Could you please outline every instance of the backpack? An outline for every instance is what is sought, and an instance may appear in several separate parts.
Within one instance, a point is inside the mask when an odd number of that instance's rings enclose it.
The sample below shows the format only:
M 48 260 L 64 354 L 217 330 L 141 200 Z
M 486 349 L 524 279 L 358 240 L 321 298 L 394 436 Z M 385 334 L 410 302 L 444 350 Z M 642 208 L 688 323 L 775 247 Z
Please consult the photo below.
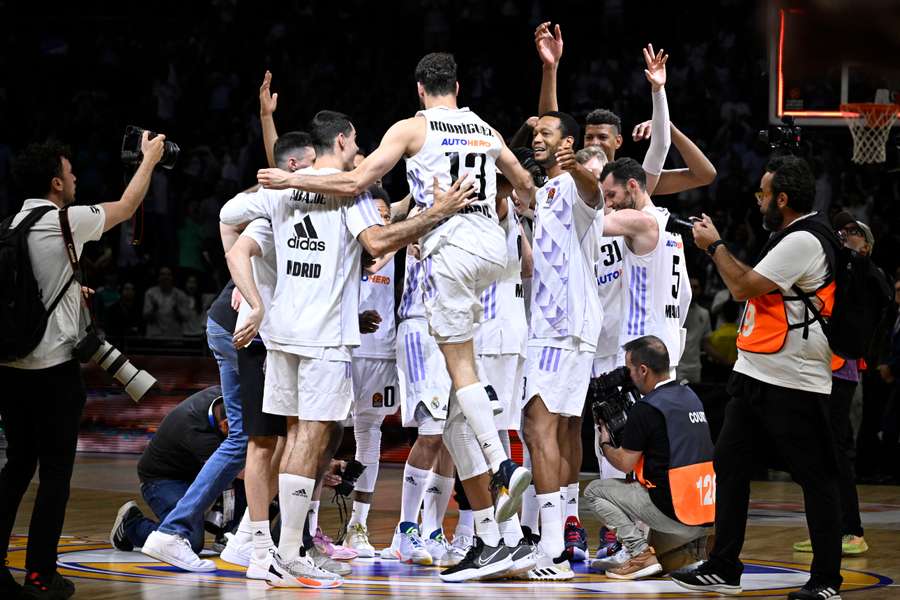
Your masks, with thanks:
M 797 222 L 797 226 L 790 226 L 790 232 L 804 230 L 813 234 L 820 242 L 826 255 L 830 271 L 829 278 L 835 281 L 835 298 L 831 316 L 824 318 L 811 301 L 812 294 L 803 293 L 796 285 L 792 287 L 821 326 L 826 335 L 833 352 L 844 359 L 859 359 L 864 357 L 867 347 L 892 300 L 893 293 L 884 276 L 868 256 L 863 256 L 845 247 L 825 220 L 809 217 Z
M 28 233 L 37 220 L 51 210 L 57 210 L 55 206 L 41 206 L 30 211 L 15 228 L 11 227 L 15 214 L 0 223 L 0 363 L 11 362 L 25 357 L 35 350 L 45 333 L 49 316 L 53 312 L 75 278 L 74 273 L 50 305 L 45 309 L 38 283 L 34 276 L 27 241 Z

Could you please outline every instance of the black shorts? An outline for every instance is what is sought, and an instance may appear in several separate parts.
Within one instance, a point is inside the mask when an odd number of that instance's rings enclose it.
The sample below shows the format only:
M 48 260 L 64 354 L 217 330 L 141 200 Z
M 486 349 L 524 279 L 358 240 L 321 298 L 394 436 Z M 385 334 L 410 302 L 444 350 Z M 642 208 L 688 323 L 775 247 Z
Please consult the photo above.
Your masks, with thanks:
M 262 413 L 264 386 L 264 366 L 266 355 L 266 350 L 264 344 L 256 340 L 247 347 L 237 351 L 244 434 L 251 436 L 286 436 L 286 421 L 284 416 Z

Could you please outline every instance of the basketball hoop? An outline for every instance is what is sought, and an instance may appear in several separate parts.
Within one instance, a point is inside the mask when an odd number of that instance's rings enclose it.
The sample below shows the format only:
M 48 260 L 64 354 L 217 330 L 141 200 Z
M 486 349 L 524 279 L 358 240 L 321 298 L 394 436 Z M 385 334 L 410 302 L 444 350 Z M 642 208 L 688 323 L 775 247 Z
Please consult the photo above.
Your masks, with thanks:
M 841 113 L 848 125 L 852 136 L 854 145 L 852 161 L 859 164 L 872 163 L 883 163 L 886 159 L 886 143 L 891 129 L 900 111 L 900 105 L 893 104 L 861 103 L 841 104 Z

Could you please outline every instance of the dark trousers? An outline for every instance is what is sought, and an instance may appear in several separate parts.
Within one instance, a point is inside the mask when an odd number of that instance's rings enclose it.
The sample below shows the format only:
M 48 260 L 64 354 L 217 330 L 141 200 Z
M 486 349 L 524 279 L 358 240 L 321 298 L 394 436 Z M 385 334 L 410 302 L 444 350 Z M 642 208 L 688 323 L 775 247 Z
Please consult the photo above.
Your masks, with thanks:
M 141 484 L 141 492 L 144 499 L 160 521 L 164 520 L 192 484 L 188 481 L 168 480 L 151 480 Z M 124 527 L 128 539 L 136 548 L 142 547 L 150 534 L 158 528 L 159 523 L 145 517 L 142 517 L 125 522 Z M 197 521 L 191 531 L 190 543 L 193 550 L 198 553 L 202 550 L 204 538 L 203 515 L 197 515 Z
M 25 565 L 27 570 L 48 574 L 56 570 L 57 548 L 64 520 L 69 493 L 81 416 L 86 398 L 79 363 L 73 360 L 47 369 L 29 370 L 0 367 L 0 410 L 7 440 L 7 461 L 0 474 L 0 558 L 5 559 L 13 526 L 21 500 L 38 467 L 40 479 L 30 521 Z
M 859 501 L 856 486 L 855 460 L 856 450 L 850 418 L 850 406 L 857 386 L 856 382 L 833 378 L 831 398 L 828 404 L 831 427 L 837 452 L 837 462 L 839 481 L 840 504 L 842 516 L 842 535 L 864 536 L 859 510 Z
M 834 446 L 826 411 L 827 395 L 770 385 L 735 372 L 728 385 L 732 399 L 726 407 L 725 421 L 715 447 L 714 464 L 717 475 L 716 508 L 716 541 L 709 558 L 713 567 L 731 576 L 738 576 L 744 570 L 739 555 L 744 543 L 749 503 L 754 444 L 764 443 L 776 453 L 803 491 L 807 522 L 814 555 L 811 567 L 811 581 L 838 587 L 842 580 L 840 573 L 841 546 L 840 511 L 838 496 L 838 480 Z

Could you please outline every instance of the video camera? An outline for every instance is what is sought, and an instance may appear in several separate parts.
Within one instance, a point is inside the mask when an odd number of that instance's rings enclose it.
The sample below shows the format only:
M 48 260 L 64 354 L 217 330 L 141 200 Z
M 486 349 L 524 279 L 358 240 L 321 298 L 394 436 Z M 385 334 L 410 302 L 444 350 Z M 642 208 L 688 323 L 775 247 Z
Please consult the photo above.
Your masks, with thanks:
M 782 125 L 771 125 L 766 129 L 759 131 L 758 138 L 761 143 L 767 145 L 770 151 L 774 155 L 783 155 L 788 154 L 799 155 L 801 142 L 801 128 L 794 124 L 793 118 L 789 116 L 782 117 Z
M 631 407 L 641 398 L 632 381 L 627 367 L 620 367 L 590 380 L 588 395 L 596 425 L 604 424 L 610 436 L 610 443 L 615 447 L 619 447 L 621 443 L 621 437 L 627 421 L 627 414 Z

